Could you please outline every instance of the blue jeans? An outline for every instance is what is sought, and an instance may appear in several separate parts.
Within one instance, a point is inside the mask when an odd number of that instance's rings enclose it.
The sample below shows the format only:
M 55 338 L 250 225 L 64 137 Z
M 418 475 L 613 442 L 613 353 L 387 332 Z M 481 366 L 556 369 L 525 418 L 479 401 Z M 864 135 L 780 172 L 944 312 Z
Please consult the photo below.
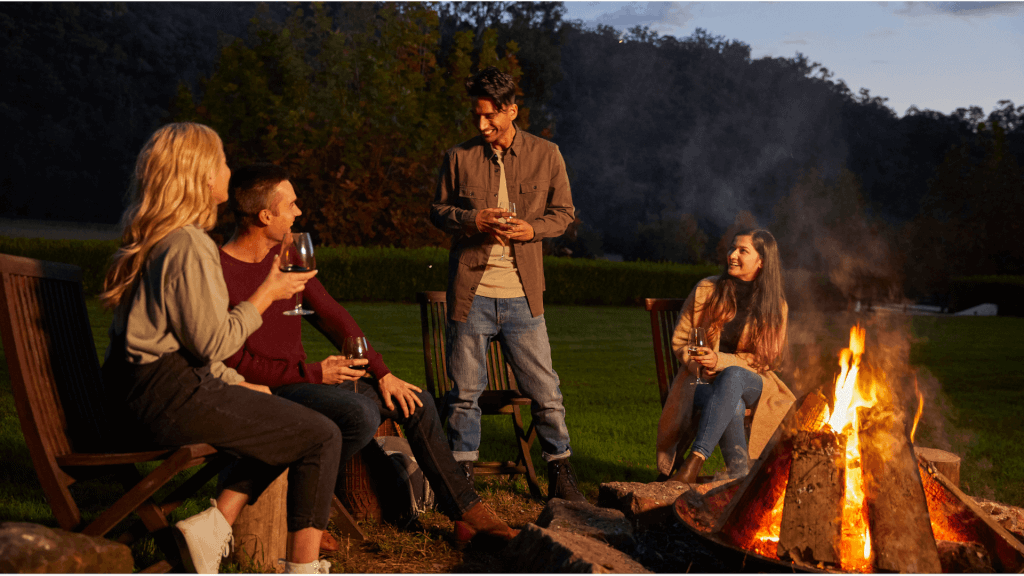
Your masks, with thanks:
M 733 366 L 725 369 L 707 385 L 697 385 L 694 396 L 694 406 L 701 410 L 697 434 L 691 449 L 707 458 L 711 455 L 717 443 L 720 447 L 731 477 L 744 476 L 749 470 L 749 461 L 743 420 L 746 407 L 755 405 L 761 395 L 762 379 L 758 374 L 741 367 Z
M 497 339 L 511 367 L 521 392 L 532 400 L 531 411 L 544 459 L 550 461 L 570 456 L 570 441 L 558 376 L 552 368 L 550 345 L 543 315 L 533 318 L 525 297 L 501 299 L 476 296 L 466 322 L 447 321 L 447 368 L 454 385 L 447 397 L 447 414 L 449 425 L 449 443 L 457 461 L 477 460 L 481 438 L 480 409 L 477 401 L 487 385 L 486 350 L 491 340 Z

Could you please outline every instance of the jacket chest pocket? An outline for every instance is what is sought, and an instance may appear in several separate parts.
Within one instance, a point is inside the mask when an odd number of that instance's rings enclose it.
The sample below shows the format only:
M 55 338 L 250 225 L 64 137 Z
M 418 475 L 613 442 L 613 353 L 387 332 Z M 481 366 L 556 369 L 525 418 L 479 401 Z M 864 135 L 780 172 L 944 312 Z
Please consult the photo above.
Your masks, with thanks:
M 522 214 L 521 219 L 527 214 L 538 214 L 543 213 L 547 200 L 548 192 L 550 185 L 550 180 L 533 180 L 520 183 L 519 188 L 519 196 L 517 210 Z
M 469 186 L 462 185 L 458 189 L 458 203 L 460 207 L 465 208 L 479 209 L 486 207 L 486 191 L 483 187 Z

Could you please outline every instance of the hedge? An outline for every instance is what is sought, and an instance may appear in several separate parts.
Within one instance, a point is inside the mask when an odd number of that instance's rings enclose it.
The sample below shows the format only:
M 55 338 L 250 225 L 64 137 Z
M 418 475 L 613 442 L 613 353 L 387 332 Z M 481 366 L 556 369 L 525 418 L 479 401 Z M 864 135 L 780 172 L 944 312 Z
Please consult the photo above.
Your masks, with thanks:
M 439 248 L 403 249 L 398 248 L 322 247 L 317 249 L 318 278 L 332 296 L 339 300 L 413 302 L 417 291 L 446 289 L 449 251 Z M 641 262 L 621 262 L 545 257 L 546 292 L 545 302 L 553 304 L 604 305 L 640 305 L 645 297 L 685 297 L 697 281 L 718 271 L 718 267 Z M 75 264 L 83 267 L 84 287 L 87 294 L 96 296 L 101 290 L 103 275 L 110 258 L 117 249 L 118 241 L 24 239 L 0 237 L 0 253 Z

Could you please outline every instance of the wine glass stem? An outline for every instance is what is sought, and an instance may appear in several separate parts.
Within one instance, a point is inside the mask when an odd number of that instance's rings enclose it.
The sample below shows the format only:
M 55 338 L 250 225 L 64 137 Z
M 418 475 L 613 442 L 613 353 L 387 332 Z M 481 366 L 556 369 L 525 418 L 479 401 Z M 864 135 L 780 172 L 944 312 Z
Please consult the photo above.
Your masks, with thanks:
M 296 304 L 295 309 L 299 311 L 302 307 L 302 291 L 300 291 L 296 293 Z

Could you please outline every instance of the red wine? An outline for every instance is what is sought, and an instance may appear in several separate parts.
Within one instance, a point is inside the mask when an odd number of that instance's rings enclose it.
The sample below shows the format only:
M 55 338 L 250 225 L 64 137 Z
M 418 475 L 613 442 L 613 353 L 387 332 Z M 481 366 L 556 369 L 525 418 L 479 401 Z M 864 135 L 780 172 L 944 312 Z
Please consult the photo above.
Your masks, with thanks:
M 281 267 L 282 272 L 291 273 L 295 273 L 308 272 L 313 270 L 311 269 L 297 265 L 293 265 L 289 264 Z

